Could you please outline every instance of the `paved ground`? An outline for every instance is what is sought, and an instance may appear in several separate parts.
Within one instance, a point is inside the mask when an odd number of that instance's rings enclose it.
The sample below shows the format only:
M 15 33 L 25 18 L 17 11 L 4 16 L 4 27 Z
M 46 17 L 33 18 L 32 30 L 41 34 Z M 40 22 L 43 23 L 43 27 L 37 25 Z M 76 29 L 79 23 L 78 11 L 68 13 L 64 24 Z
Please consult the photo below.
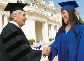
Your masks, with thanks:
M 48 58 L 46 57 L 44 58 L 43 56 L 40 61 L 48 61 Z M 58 61 L 58 57 L 56 55 L 56 61 Z

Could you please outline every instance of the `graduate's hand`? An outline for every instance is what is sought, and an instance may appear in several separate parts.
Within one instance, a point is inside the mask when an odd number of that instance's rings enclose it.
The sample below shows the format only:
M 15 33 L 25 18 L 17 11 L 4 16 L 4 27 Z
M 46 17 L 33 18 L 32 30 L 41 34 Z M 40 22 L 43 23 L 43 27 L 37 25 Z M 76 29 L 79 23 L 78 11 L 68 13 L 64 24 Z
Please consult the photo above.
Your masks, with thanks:
M 50 48 L 51 47 L 44 47 L 42 51 L 42 53 L 44 57 L 49 55 L 51 51 Z
M 57 61 L 57 56 L 55 56 L 52 61 Z

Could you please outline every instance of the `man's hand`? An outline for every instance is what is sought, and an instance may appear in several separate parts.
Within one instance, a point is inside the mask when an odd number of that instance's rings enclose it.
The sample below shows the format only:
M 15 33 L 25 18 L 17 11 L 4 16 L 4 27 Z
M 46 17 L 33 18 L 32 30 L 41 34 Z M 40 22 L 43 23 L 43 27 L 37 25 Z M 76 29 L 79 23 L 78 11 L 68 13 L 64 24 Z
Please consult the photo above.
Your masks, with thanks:
M 48 56 L 50 53 L 51 52 L 50 47 L 44 47 L 42 51 L 42 55 L 44 56 Z

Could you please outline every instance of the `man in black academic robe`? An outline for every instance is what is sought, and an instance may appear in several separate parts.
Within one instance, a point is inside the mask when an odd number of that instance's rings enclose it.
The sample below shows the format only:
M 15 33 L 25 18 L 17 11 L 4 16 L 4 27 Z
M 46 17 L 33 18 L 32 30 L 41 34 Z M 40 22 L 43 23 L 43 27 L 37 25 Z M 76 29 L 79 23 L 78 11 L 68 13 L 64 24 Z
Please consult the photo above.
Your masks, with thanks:
M 15 14 L 12 14 L 12 16 L 13 20 L 9 21 L 11 22 L 7 24 L 3 29 L 1 33 L 1 38 L 2 36 L 1 43 L 2 47 L 1 45 L 1 51 L 2 61 L 40 61 L 42 54 L 44 56 L 48 54 L 45 52 L 51 52 L 49 50 L 43 49 L 42 51 L 40 50 L 33 50 L 29 44 L 27 39 L 24 33 L 21 28 L 24 24 L 26 20 L 26 16 L 24 11 L 23 11 L 22 7 L 26 5 L 25 4 L 19 3 L 9 3 L 5 9 L 5 11 L 11 11 L 9 12 L 12 13 L 17 10 L 21 10 L 21 13 L 19 15 Z M 9 10 L 11 10 L 12 6 L 13 7 L 12 11 Z

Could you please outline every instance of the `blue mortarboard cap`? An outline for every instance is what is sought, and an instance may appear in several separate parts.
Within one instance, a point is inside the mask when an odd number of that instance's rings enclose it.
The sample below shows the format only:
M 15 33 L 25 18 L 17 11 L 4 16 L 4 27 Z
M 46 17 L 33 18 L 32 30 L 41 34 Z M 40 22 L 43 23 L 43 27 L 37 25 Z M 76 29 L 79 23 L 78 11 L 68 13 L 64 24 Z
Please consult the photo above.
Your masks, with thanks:
M 68 9 L 76 11 L 75 10 L 75 8 L 79 7 L 77 3 L 75 2 L 77 1 L 69 1 L 65 2 L 57 3 L 62 7 L 61 11 L 66 10 Z
M 3 10 L 6 11 L 10 11 L 11 14 L 13 11 L 19 10 L 23 10 L 23 8 L 28 4 L 20 3 L 8 3 L 5 9 Z

